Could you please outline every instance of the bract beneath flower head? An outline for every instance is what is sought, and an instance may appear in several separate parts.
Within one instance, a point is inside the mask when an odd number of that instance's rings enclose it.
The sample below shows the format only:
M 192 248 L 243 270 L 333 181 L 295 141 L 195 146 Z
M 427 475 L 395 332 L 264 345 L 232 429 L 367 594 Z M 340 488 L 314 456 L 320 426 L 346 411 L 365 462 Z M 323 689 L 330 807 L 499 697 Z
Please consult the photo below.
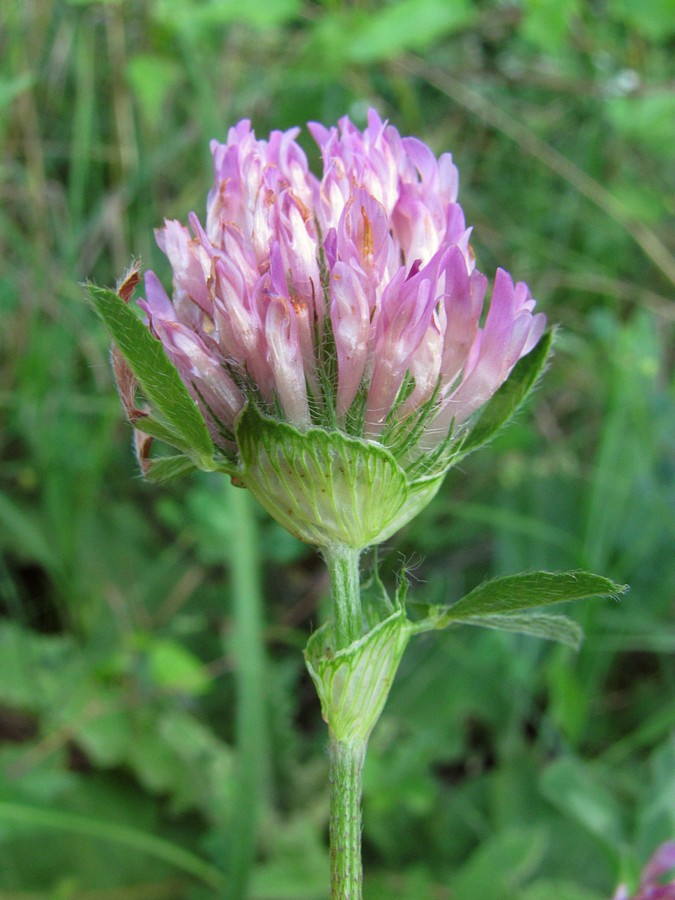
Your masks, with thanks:
M 235 437 L 237 417 L 247 403 L 268 420 L 284 422 L 301 433 L 317 428 L 382 445 L 405 472 L 410 465 L 434 479 L 445 470 L 471 418 L 507 380 L 516 363 L 536 345 L 546 325 L 526 286 L 498 269 L 487 317 L 481 325 L 487 280 L 476 268 L 468 229 L 457 201 L 458 173 L 448 153 L 437 159 L 429 147 L 415 138 L 404 138 L 372 110 L 362 132 L 346 117 L 331 129 L 313 122 L 308 126 L 324 161 L 321 179 L 311 174 L 295 128 L 259 140 L 246 120 L 231 128 L 225 143 L 212 142 L 215 181 L 208 197 L 205 226 L 191 213 L 190 228 L 167 220 L 157 239 L 173 267 L 173 302 L 168 299 L 153 273 L 147 273 L 144 307 L 151 330 L 160 340 L 201 409 L 217 448 L 247 476 Z

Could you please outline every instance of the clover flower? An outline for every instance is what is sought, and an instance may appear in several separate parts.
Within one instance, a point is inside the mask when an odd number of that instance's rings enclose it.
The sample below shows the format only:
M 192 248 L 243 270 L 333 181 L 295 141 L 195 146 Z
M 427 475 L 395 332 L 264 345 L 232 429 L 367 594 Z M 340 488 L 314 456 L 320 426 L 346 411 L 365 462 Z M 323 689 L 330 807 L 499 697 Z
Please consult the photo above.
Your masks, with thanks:
M 462 209 L 457 202 L 458 173 L 449 153 L 437 158 L 422 141 L 401 135 L 371 110 L 363 132 L 344 117 L 337 128 L 308 125 L 323 159 L 323 178 L 311 174 L 295 128 L 259 141 L 246 120 L 230 129 L 226 143 L 211 142 L 215 174 L 204 223 L 190 213 L 189 227 L 170 219 L 156 235 L 173 269 L 172 300 L 153 271 L 145 274 L 145 299 L 140 302 L 149 324 L 200 410 L 223 467 L 235 466 L 237 476 L 286 527 L 311 543 L 345 542 L 358 547 L 384 540 L 432 498 L 446 470 L 463 452 L 472 418 L 507 380 L 517 362 L 537 345 L 546 324 L 526 286 L 498 269 L 487 314 L 483 314 L 487 280 L 476 268 Z M 307 528 L 297 521 L 317 520 Z
M 517 360 L 532 349 L 544 330 L 544 315 L 532 315 L 534 303 L 525 284 L 514 285 L 507 273 L 498 269 L 488 318 L 479 326 L 487 280 L 475 268 L 464 216 L 457 200 L 458 173 L 448 153 L 436 159 L 428 147 L 416 138 L 403 138 L 371 111 L 363 134 L 345 117 L 337 130 L 313 123 L 309 127 L 323 155 L 324 173 L 320 181 L 310 173 L 305 155 L 295 139 L 300 129 L 272 133 L 269 141 L 257 140 L 247 120 L 230 130 L 226 144 L 212 143 L 215 174 L 204 228 L 194 214 L 189 217 L 192 233 L 177 221 L 168 221 L 156 237 L 174 269 L 173 303 L 152 271 L 146 274 L 146 310 L 151 325 L 208 419 L 215 440 L 228 452 L 237 414 L 252 395 L 264 410 L 302 429 L 326 424 L 389 444 L 396 426 L 435 397 L 424 423 L 422 446 L 433 446 L 470 417 L 506 379 Z

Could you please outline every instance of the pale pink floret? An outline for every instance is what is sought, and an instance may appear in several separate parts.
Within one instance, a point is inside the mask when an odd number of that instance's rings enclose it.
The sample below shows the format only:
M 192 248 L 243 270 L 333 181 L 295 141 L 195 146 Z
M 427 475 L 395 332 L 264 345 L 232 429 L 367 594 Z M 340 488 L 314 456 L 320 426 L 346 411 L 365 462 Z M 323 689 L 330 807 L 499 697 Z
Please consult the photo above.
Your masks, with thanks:
M 172 303 L 151 272 L 147 276 L 145 309 L 151 325 L 199 403 L 211 416 L 210 425 L 231 432 L 249 393 L 271 414 L 278 414 L 302 429 L 331 420 L 321 416 L 331 407 L 339 427 L 345 427 L 357 398 L 364 415 L 362 435 L 376 441 L 396 419 L 414 414 L 425 402 L 435 403 L 420 447 L 430 449 L 481 407 L 505 381 L 517 361 L 534 347 L 544 329 L 545 317 L 532 314 L 534 303 L 526 286 L 499 269 L 485 325 L 480 324 L 487 279 L 475 269 L 469 229 L 457 201 L 458 175 L 449 153 L 437 159 L 428 146 L 414 138 L 404 138 L 371 110 L 363 132 L 345 117 L 332 129 L 310 122 L 309 129 L 321 151 L 324 171 L 321 181 L 309 172 L 306 156 L 296 141 L 298 129 L 273 132 L 267 141 L 257 139 L 248 120 L 230 129 L 226 143 L 212 142 L 215 182 L 208 198 L 205 226 L 191 213 L 190 230 L 171 220 L 158 233 L 158 243 L 170 260 L 174 274 Z M 329 385 L 321 368 L 334 353 L 335 383 Z M 408 375 L 414 380 L 406 400 L 397 400 Z
M 490 307 L 484 329 L 480 330 L 469 352 L 461 383 L 448 399 L 436 425 L 454 420 L 457 425 L 465 422 L 478 408 L 484 404 L 505 381 L 518 360 L 532 349 L 542 335 L 546 322 L 544 314 L 531 315 L 534 304 L 526 285 L 521 282 L 514 286 L 509 274 L 498 268 Z
M 374 341 L 374 368 L 368 394 L 366 421 L 366 433 L 372 436 L 379 434 L 402 385 L 406 372 L 414 366 L 412 361 L 432 324 L 432 317 L 438 303 L 439 274 L 447 263 L 448 250 L 439 250 L 427 266 L 407 276 L 404 267 L 400 268 L 385 289 L 382 300 L 382 306 Z
M 338 383 L 336 402 L 337 421 L 343 422 L 362 382 L 368 358 L 370 326 L 369 284 L 366 276 L 355 261 L 350 262 L 338 260 L 332 268 L 329 288 L 331 320 L 340 376 Z
M 208 258 L 197 242 L 190 234 L 187 228 L 175 220 L 166 220 L 164 228 L 156 232 L 158 244 L 170 261 L 173 271 L 173 282 L 174 288 L 173 299 L 178 315 L 188 323 L 195 326 L 202 322 L 203 314 L 211 315 L 212 308 L 205 276 L 210 268 Z
M 152 331 L 162 342 L 163 346 L 195 400 L 200 406 L 215 440 L 223 437 L 218 422 L 232 423 L 244 405 L 245 398 L 219 359 L 217 348 L 210 346 L 193 330 L 175 318 L 174 307 L 154 274 L 149 272 L 145 275 L 146 300 L 140 304 L 147 314 Z

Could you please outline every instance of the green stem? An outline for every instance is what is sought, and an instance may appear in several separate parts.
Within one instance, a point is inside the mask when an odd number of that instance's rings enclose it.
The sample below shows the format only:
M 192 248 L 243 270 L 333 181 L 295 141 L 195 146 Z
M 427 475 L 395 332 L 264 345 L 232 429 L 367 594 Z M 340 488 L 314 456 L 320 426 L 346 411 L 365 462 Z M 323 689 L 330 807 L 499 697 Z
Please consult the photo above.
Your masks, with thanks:
M 330 824 L 331 900 L 360 900 L 362 893 L 361 832 L 362 828 L 361 802 L 363 766 L 367 745 L 341 741 L 330 735 Z M 344 649 L 360 638 L 363 630 L 359 578 L 359 551 L 342 545 L 323 549 L 330 576 L 335 650 Z
M 330 579 L 335 649 L 344 649 L 362 636 L 362 619 L 359 577 L 359 559 L 360 551 L 343 545 L 334 545 L 322 549 L 329 572 Z
M 259 577 L 260 565 L 255 521 L 248 491 L 227 485 L 227 498 L 232 524 L 229 558 L 232 583 L 234 618 L 234 632 L 230 650 L 236 661 L 235 672 L 237 695 L 236 730 L 237 776 L 234 780 L 233 808 L 237 819 L 231 821 L 228 854 L 230 860 L 228 898 L 240 900 L 248 896 L 247 886 L 256 848 L 256 831 L 263 783 L 266 775 L 266 749 L 264 691 L 265 666 L 263 636 L 262 592 Z
M 366 744 L 354 744 L 338 741 L 331 735 L 330 752 L 330 825 L 331 900 L 361 900 L 362 890 L 361 834 L 362 828 L 361 803 L 363 765 L 366 751 Z

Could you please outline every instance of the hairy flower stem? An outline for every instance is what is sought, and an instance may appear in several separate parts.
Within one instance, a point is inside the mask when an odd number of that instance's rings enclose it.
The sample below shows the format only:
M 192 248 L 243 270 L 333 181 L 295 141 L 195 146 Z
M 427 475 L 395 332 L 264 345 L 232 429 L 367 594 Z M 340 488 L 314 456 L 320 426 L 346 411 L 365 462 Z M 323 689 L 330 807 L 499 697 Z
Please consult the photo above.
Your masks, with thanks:
M 361 801 L 363 764 L 366 752 L 366 742 L 355 744 L 337 740 L 331 734 L 330 749 L 330 826 L 331 900 L 361 900 L 362 892 L 361 832 L 362 828 Z
M 331 732 L 329 753 L 330 765 L 330 826 L 331 900 L 361 900 L 362 890 L 361 834 L 362 827 L 361 802 L 363 765 L 366 751 L 366 742 L 356 743 L 338 740 Z M 323 549 L 330 576 L 335 650 L 344 649 L 362 636 L 362 620 L 359 575 L 359 551 L 345 546 L 335 546 Z
M 360 551 L 344 545 L 334 545 L 323 549 L 323 553 L 329 572 L 330 580 L 335 650 L 344 649 L 362 636 L 362 619 L 359 578 L 359 559 Z

